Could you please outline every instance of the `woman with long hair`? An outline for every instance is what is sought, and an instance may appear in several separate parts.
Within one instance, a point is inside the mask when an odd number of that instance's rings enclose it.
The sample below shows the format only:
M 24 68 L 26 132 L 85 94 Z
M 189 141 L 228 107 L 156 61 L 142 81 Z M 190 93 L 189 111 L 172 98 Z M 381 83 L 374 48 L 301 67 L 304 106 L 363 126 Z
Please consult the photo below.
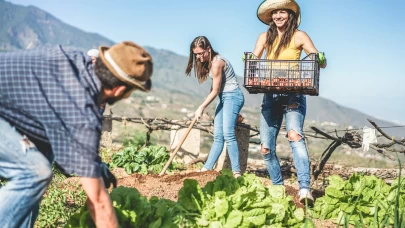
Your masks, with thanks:
M 214 141 L 207 160 L 201 171 L 212 170 L 220 155 L 226 142 L 233 173 L 235 178 L 241 175 L 239 150 L 235 134 L 235 129 L 239 113 L 244 104 L 244 96 L 239 86 L 231 63 L 216 52 L 209 41 L 205 36 L 198 36 L 192 42 L 190 46 L 190 54 L 185 73 L 189 77 L 193 68 L 196 77 L 200 83 L 204 82 L 209 76 L 212 80 L 212 86 L 210 92 L 204 101 L 195 112 L 195 118 L 199 119 L 202 115 L 205 108 L 218 96 L 218 102 L 216 108 L 214 122 Z
M 306 113 L 306 97 L 301 94 L 282 94 L 264 93 L 261 109 L 260 129 L 261 147 L 261 151 L 264 161 L 274 185 L 284 185 L 279 162 L 276 153 L 276 140 L 284 117 L 287 134 L 286 136 L 292 149 L 293 158 L 297 173 L 298 181 L 300 189 L 298 193 L 300 202 L 304 203 L 306 200 L 309 204 L 313 203 L 313 198 L 310 191 L 310 172 L 309 157 L 304 138 L 303 130 L 303 126 Z M 297 30 L 300 23 L 300 6 L 293 0 L 265 0 L 259 7 L 257 13 L 259 20 L 269 26 L 268 31 L 260 34 L 257 40 L 253 54 L 260 59 L 264 51 L 266 52 L 265 58 L 271 60 L 299 60 L 303 49 L 307 54 L 318 52 L 310 38 L 304 31 Z M 326 61 L 321 65 L 322 69 L 326 67 Z

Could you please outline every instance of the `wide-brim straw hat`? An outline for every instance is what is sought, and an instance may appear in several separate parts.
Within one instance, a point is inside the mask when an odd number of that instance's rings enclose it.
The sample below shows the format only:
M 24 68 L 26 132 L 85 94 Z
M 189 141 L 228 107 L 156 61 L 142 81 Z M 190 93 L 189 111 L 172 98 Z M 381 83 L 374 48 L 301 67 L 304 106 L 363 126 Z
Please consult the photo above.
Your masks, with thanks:
M 258 8 L 257 12 L 257 16 L 259 20 L 268 25 L 272 20 L 272 16 L 271 12 L 275 10 L 283 9 L 287 9 L 291 10 L 296 13 L 297 21 L 297 25 L 299 25 L 301 20 L 300 16 L 300 8 L 298 4 L 293 0 L 266 0 L 262 2 Z
M 140 46 L 130 41 L 124 41 L 124 42 L 111 46 L 113 47 L 99 46 L 99 54 L 100 58 L 109 70 L 120 80 L 124 82 L 129 85 L 146 92 L 150 91 L 152 84 L 150 77 L 151 77 L 153 71 L 153 67 L 152 58 L 146 50 Z

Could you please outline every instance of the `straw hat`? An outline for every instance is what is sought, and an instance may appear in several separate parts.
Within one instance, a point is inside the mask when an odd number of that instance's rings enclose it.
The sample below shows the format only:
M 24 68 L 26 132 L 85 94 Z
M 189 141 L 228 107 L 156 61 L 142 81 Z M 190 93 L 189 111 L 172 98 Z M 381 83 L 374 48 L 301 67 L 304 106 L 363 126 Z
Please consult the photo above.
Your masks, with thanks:
M 297 19 L 297 25 L 301 24 L 300 23 L 300 8 L 298 4 L 293 0 L 264 0 L 258 8 L 257 12 L 257 16 L 259 20 L 266 24 L 268 24 L 272 21 L 272 17 L 271 12 L 275 10 L 282 9 L 287 9 L 291 10 L 296 13 Z
M 140 46 L 130 41 L 124 41 L 124 42 L 114 45 L 110 48 L 111 47 L 99 46 L 99 52 L 100 58 L 110 71 L 120 80 L 130 85 L 142 90 L 146 92 L 150 91 L 151 87 L 151 82 L 150 78 L 152 74 L 153 68 L 152 58 L 148 52 Z

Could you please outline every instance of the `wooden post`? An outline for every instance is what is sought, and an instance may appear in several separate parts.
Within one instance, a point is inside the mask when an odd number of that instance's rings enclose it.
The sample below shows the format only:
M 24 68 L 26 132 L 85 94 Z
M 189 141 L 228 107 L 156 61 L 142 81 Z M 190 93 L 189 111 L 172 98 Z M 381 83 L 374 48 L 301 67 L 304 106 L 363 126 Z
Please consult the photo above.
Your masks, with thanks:
M 162 176 L 165 172 L 171 163 L 175 156 L 176 156 L 177 152 L 187 137 L 192 128 L 197 120 L 197 118 L 194 118 L 194 119 L 189 126 L 187 130 L 184 134 L 182 138 L 177 146 L 171 155 L 168 161 L 160 173 L 159 176 Z
M 112 147 L 112 122 L 111 115 L 105 115 L 102 121 L 102 130 L 101 134 L 100 145 L 101 147 L 110 148 Z
M 187 165 L 193 160 L 197 158 L 199 156 L 200 150 L 200 139 L 201 135 L 199 129 L 191 129 L 185 141 L 184 141 L 177 154 L 178 158 Z M 175 129 L 171 128 L 174 130 L 171 130 L 170 135 L 170 142 L 171 148 L 169 149 L 173 150 L 177 147 L 180 141 L 182 136 L 183 136 L 187 129 L 185 128 L 178 129 L 178 128 Z

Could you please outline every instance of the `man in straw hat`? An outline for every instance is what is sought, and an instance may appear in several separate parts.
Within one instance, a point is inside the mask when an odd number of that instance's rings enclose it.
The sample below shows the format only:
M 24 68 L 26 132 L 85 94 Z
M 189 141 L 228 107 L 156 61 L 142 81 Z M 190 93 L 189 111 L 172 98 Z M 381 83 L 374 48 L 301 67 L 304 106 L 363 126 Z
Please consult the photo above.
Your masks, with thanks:
M 151 87 L 152 61 L 151 57 L 143 48 L 132 42 L 123 42 L 110 47 L 99 47 L 100 60 L 92 65 L 91 59 L 81 52 L 59 46 L 52 48 L 0 53 L 0 130 L 0 177 L 7 179 L 6 185 L 0 188 L 0 223 L 2 227 L 33 227 L 38 213 L 40 201 L 52 178 L 52 164 L 54 159 L 63 172 L 80 176 L 81 185 L 88 197 L 87 205 L 97 226 L 110 227 L 117 227 L 117 220 L 106 187 L 116 184 L 116 180 L 101 159 L 98 153 L 101 130 L 101 117 L 99 109 L 101 102 L 113 103 L 127 97 L 135 90 L 149 91 Z
M 284 183 L 279 162 L 276 153 L 276 145 L 277 137 L 284 117 L 287 134 L 286 136 L 292 149 L 293 158 L 297 173 L 299 188 L 298 196 L 301 203 L 305 203 L 312 204 L 314 200 L 310 191 L 310 175 L 309 158 L 303 132 L 303 126 L 306 113 L 306 97 L 302 94 L 282 94 L 264 93 L 261 109 L 260 132 L 263 158 L 274 185 L 283 185 Z M 261 34 L 257 40 L 253 54 L 259 58 L 266 52 L 265 59 L 272 60 L 299 60 L 303 49 L 307 54 L 318 52 L 308 35 L 304 32 L 297 29 L 301 21 L 300 8 L 298 4 L 293 0 L 266 0 L 258 7 L 257 14 L 260 21 L 268 25 L 268 31 Z M 286 67 L 278 71 L 273 71 L 273 77 L 275 73 L 285 74 Z M 326 60 L 320 63 L 323 69 L 326 65 Z

